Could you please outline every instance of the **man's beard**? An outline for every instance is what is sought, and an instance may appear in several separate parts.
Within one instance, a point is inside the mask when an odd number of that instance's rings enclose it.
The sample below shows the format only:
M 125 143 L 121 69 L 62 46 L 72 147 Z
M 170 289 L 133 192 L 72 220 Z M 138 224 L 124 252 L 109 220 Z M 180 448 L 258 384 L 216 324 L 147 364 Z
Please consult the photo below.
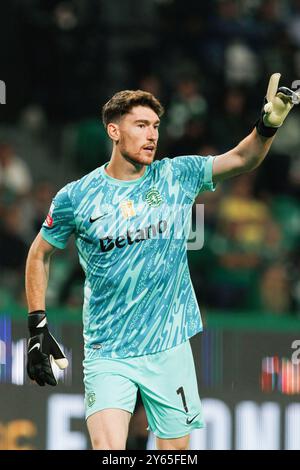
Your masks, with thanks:
M 138 170 L 140 170 L 142 166 L 149 165 L 153 162 L 155 154 L 154 152 L 153 157 L 150 158 L 152 159 L 149 159 L 137 157 L 129 153 L 124 149 L 125 150 L 120 150 L 120 152 L 123 158 L 130 163 Z

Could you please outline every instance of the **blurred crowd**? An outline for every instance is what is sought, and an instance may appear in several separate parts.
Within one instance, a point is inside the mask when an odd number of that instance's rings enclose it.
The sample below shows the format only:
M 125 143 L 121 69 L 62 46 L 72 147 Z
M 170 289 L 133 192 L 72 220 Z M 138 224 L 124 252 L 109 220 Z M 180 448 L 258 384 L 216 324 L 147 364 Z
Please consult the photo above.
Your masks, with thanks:
M 251 131 L 259 114 L 270 74 L 281 71 L 283 85 L 300 88 L 300 55 L 300 1 L 220 0 L 203 3 L 190 0 L 146 0 L 123 2 L 118 0 L 62 1 L 15 0 L 5 5 L 10 20 L 4 33 L 11 39 L 15 56 L 13 61 L 1 51 L 6 68 L 7 100 L 0 132 L 0 302 L 13 300 L 24 304 L 24 264 L 29 246 L 45 218 L 52 198 L 60 187 L 109 160 L 111 148 L 100 120 L 101 107 L 115 91 L 125 88 L 140 88 L 154 93 L 164 104 L 166 111 L 160 130 L 160 143 L 157 158 L 191 154 L 217 155 L 233 147 Z M 254 172 L 237 177 L 221 184 L 214 193 L 200 194 L 196 202 L 205 205 L 205 244 L 202 250 L 189 252 L 191 274 L 200 306 L 215 310 L 243 311 L 252 310 L 279 315 L 300 313 L 300 110 L 295 108 L 278 134 L 264 163 Z M 73 245 L 69 244 L 68 248 L 53 258 L 48 291 L 48 305 L 81 305 L 83 275 Z M 19 82 L 20 70 L 24 71 L 21 91 Z M 11 86 L 17 93 L 9 93 Z

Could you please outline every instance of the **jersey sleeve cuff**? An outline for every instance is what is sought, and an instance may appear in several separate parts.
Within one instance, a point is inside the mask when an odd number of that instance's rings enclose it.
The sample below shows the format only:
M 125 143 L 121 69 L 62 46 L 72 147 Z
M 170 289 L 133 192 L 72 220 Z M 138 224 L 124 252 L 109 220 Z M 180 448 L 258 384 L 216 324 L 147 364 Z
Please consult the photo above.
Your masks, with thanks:
M 59 249 L 64 249 L 66 245 L 67 244 L 59 241 L 58 241 L 47 232 L 46 229 L 42 228 L 40 232 L 42 238 L 50 244 Z
M 213 162 L 215 157 L 211 156 L 206 158 L 208 159 L 207 160 L 205 166 L 204 176 L 204 180 L 202 190 L 215 191 L 217 185 L 213 183 Z

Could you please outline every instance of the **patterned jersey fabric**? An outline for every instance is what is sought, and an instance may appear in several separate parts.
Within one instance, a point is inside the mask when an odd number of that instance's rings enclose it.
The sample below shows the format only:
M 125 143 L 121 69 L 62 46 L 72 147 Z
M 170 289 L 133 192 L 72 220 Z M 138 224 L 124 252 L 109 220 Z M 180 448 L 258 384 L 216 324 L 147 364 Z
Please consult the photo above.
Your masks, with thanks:
M 201 316 L 190 277 L 187 259 L 187 242 L 190 226 L 192 205 L 198 193 L 205 190 L 214 190 L 212 179 L 213 157 L 186 156 L 156 161 L 147 167 L 142 177 L 128 181 L 118 180 L 108 175 L 103 165 L 77 181 L 68 184 L 56 194 L 41 230 L 41 237 L 57 248 L 64 248 L 70 236 L 74 234 L 80 262 L 86 277 L 84 292 L 83 319 L 86 357 L 125 357 L 151 354 L 177 346 L 202 330 Z

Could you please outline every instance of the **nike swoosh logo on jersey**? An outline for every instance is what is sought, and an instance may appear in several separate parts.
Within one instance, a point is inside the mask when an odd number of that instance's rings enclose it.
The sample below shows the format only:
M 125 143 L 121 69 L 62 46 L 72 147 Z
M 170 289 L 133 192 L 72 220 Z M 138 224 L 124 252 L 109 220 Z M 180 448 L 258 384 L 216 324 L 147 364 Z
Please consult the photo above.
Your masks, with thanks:
M 103 213 L 105 214 L 101 214 L 100 216 L 94 218 L 90 217 L 89 221 L 91 222 L 89 223 L 92 223 L 106 216 L 107 215 L 109 214 L 107 213 Z
M 32 345 L 32 348 L 27 352 L 29 353 L 36 348 L 39 349 L 40 349 L 40 343 L 36 343 L 36 345 L 35 343 L 33 347 Z
M 196 418 L 198 416 L 199 416 L 200 413 L 199 413 L 196 415 L 191 419 L 187 418 L 186 420 L 186 424 L 188 425 L 192 423 Z

